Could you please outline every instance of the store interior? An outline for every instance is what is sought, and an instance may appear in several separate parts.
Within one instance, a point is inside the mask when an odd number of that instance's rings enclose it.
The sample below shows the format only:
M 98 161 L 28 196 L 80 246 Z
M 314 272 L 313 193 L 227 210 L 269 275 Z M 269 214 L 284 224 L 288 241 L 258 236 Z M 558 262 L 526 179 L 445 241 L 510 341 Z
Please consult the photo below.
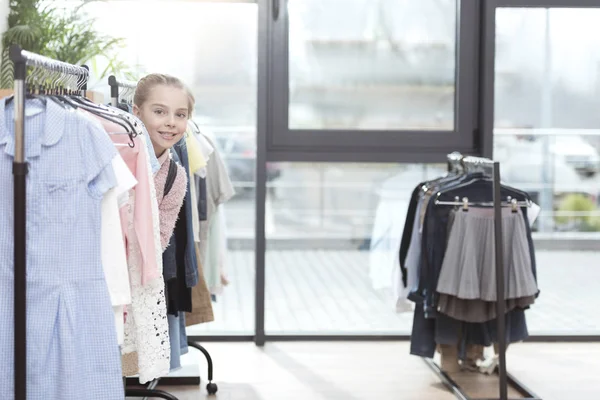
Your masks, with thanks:
M 599 303 L 600 199 L 600 5 L 596 0 L 299 0 L 0 0 L 0 29 L 3 33 L 0 73 L 1 119 L 10 99 L 24 102 L 23 118 L 28 117 L 30 89 L 46 81 L 74 92 L 35 94 L 42 97 L 79 96 L 92 103 L 120 111 L 120 117 L 130 121 L 137 82 L 149 73 L 166 73 L 184 81 L 196 99 L 188 127 L 212 149 L 203 173 L 209 177 L 208 196 L 214 195 L 211 220 L 195 216 L 210 250 L 201 258 L 198 248 L 199 283 L 206 298 L 197 314 L 187 312 L 177 367 L 143 379 L 143 354 L 140 350 L 139 373 L 122 373 L 124 398 L 265 400 L 294 399 L 352 400 L 383 399 L 430 400 L 521 399 L 563 400 L 598 397 L 600 383 L 594 374 L 600 367 L 600 316 L 592 310 Z M 29 319 L 36 302 L 20 305 L 17 295 L 18 239 L 0 247 L 0 287 L 15 293 L 16 305 Z M 25 200 L 12 193 L 13 165 L 0 159 L 0 185 L 6 218 L 0 220 L 0 237 L 19 237 L 11 206 Z M 26 398 L 13 394 L 12 374 L 20 365 L 10 363 L 11 375 L 0 380 L 0 391 L 8 390 L 7 400 L 41 400 L 35 387 Z M 1 325 L 18 325 L 17 308 L 0 309 Z M 20 348 L 12 336 L 0 329 L 7 353 Z M 25 386 L 42 382 L 34 367 L 27 366 Z M 28 321 L 26 352 L 42 353 L 41 346 L 31 341 Z M 73 376 L 67 385 L 91 385 L 89 377 Z M 37 219 L 36 195 L 23 212 Z M 91 315 L 81 334 L 98 330 Z M 27 248 L 27 263 L 35 265 L 36 249 Z M 70 241 L 66 232 L 57 231 L 55 242 Z M 209 186 L 214 165 L 220 186 Z M 19 78 L 18 62 L 23 62 L 24 79 Z M 76 218 L 67 215 L 62 220 L 76 225 Z M 0 149 L 8 143 L 0 130 Z M 44 107 L 58 107 L 55 98 Z

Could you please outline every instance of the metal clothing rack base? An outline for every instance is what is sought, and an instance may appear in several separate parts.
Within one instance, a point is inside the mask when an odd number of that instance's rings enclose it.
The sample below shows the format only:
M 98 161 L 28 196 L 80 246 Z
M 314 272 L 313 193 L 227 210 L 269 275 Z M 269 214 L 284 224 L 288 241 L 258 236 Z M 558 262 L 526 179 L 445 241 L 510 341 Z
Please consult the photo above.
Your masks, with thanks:
M 427 358 L 423 358 L 423 360 L 438 376 L 442 382 L 455 396 L 458 400 L 497 400 L 495 399 L 487 399 L 473 398 L 468 395 L 455 380 L 453 380 L 449 374 L 441 369 L 441 368 L 434 360 Z M 536 395 L 522 383 L 511 374 L 507 372 L 507 383 L 523 396 L 518 398 L 509 398 L 506 400 L 542 400 L 540 397 Z
M 125 396 L 128 397 L 158 398 L 168 400 L 178 400 L 178 398 L 171 394 L 167 392 L 161 390 L 155 389 L 158 384 L 159 380 L 158 378 L 150 383 L 150 385 L 146 388 L 125 388 Z
M 184 378 L 161 378 L 153 380 L 146 388 L 133 388 L 127 387 L 127 383 L 135 384 L 136 378 L 127 378 L 125 382 L 125 393 L 126 397 L 154 397 L 169 400 L 179 400 L 175 396 L 164 391 L 155 389 L 158 385 L 159 382 L 164 385 L 200 385 L 200 377 L 193 376 L 191 380 Z M 206 386 L 206 389 L 209 395 L 213 395 L 217 393 L 218 387 L 216 383 L 212 382 L 213 378 L 213 364 L 211 356 L 203 346 L 195 342 L 188 341 L 188 346 L 199 350 L 206 358 L 208 371 L 207 378 L 208 382 Z
M 502 237 L 502 210 L 503 206 L 501 196 L 500 163 L 489 159 L 477 157 L 468 157 L 464 158 L 458 153 L 453 153 L 448 156 L 449 171 L 459 161 L 463 167 L 467 164 L 493 166 L 493 198 L 495 238 L 495 265 L 497 302 L 496 300 L 498 353 L 499 362 L 496 371 L 499 377 L 499 400 L 513 400 L 508 398 L 508 383 L 523 396 L 520 400 L 541 400 L 541 398 L 533 393 L 521 383 L 511 375 L 507 373 L 506 360 L 506 322 L 505 318 L 506 308 L 505 302 L 504 259 Z M 487 399 L 474 399 L 468 396 L 456 382 L 431 359 L 423 358 L 426 363 L 438 376 L 446 387 L 460 400 L 489 400 Z

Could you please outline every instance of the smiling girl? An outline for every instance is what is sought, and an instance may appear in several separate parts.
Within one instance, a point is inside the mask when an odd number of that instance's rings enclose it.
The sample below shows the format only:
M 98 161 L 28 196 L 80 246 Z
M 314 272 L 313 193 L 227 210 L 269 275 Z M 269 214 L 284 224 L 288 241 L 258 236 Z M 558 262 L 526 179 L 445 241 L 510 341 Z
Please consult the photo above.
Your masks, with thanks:
M 166 248 L 172 235 L 179 212 L 184 200 L 187 188 L 186 170 L 174 160 L 170 149 L 184 137 L 188 120 L 191 116 L 195 101 L 189 89 L 177 78 L 163 74 L 149 74 L 138 82 L 134 97 L 133 112 L 145 125 L 152 143 L 155 154 L 161 166 L 154 178 L 159 209 L 160 229 L 162 250 Z

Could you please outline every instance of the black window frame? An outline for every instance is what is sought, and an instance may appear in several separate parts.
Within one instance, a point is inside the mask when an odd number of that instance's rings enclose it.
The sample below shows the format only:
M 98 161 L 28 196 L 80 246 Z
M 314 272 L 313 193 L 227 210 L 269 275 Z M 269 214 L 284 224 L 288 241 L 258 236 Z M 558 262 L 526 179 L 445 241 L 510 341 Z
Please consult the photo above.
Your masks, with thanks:
M 596 0 L 487 0 L 493 8 L 600 8 L 600 3 Z
M 288 54 L 288 27 L 287 0 L 269 0 L 268 5 L 268 59 L 268 91 L 269 117 L 267 133 L 267 147 L 268 161 L 319 161 L 404 162 L 434 162 L 443 161 L 446 154 L 452 151 L 460 151 L 466 154 L 482 154 L 482 142 L 477 118 L 479 101 L 479 72 L 480 0 L 457 0 L 457 18 L 455 71 L 454 130 L 332 130 L 320 129 L 298 130 L 288 128 L 289 95 Z

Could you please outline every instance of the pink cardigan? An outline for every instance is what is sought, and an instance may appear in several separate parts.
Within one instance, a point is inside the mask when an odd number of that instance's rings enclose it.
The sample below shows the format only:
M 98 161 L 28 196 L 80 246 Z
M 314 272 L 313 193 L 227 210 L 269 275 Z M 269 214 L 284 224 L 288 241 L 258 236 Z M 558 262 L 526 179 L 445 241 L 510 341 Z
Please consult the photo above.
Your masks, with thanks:
M 130 140 L 128 135 L 114 133 L 125 133 L 122 127 L 103 118 L 87 113 L 97 119 L 106 131 L 113 134 L 108 135 L 114 143 L 120 145 L 118 149 L 119 153 L 132 173 L 136 177 L 137 183 L 134 189 L 135 193 L 134 216 L 134 231 L 140 251 L 141 259 L 142 284 L 144 285 L 160 277 L 153 233 L 150 186 L 146 146 L 140 137 L 134 139 L 135 146 L 131 148 L 127 145 Z M 126 209 L 121 207 L 121 220 L 124 239 L 127 244 L 128 228 L 128 219 Z
M 166 150 L 158 159 L 161 166 L 154 177 L 159 211 L 160 231 L 162 251 L 165 250 L 173 233 L 180 209 L 182 207 L 187 189 L 187 178 L 185 168 L 177 163 L 177 174 L 171 189 L 166 197 L 163 196 L 167 176 L 169 167 L 169 163 L 164 161 L 170 158 L 170 150 Z

